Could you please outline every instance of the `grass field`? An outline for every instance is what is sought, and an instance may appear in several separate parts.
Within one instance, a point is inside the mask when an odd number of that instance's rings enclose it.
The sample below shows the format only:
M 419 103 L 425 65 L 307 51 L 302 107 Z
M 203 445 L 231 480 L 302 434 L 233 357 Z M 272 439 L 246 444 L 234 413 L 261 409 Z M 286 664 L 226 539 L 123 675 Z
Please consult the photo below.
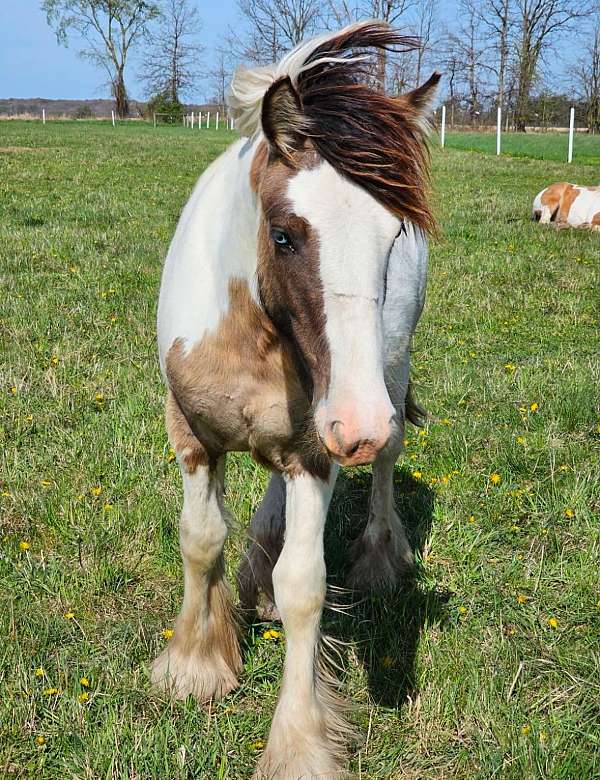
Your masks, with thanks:
M 510 156 L 549 160 L 567 163 L 568 135 L 564 133 L 503 133 L 502 138 L 502 154 Z M 496 155 L 496 137 L 495 132 L 484 133 L 448 132 L 446 136 L 446 147 L 462 150 L 477 151 Z M 574 138 L 574 160 L 576 164 L 600 166 L 600 136 L 592 136 L 576 134 Z M 575 173 L 580 172 L 571 165 L 564 165 L 563 179 L 572 180 Z M 582 183 L 597 184 L 599 180 L 598 169 L 588 171 L 588 181 Z
M 0 776 L 45 779 L 247 778 L 266 737 L 281 675 L 284 642 L 263 638 L 264 624 L 245 635 L 245 661 L 240 690 L 204 711 L 193 702 L 173 703 L 149 696 L 148 664 L 161 648 L 179 607 L 183 587 L 177 538 L 180 480 L 165 434 L 155 343 L 155 311 L 162 261 L 182 207 L 200 171 L 233 139 L 233 133 L 84 123 L 38 124 L 14 121 L 0 123 L 1 433 L 0 512 Z M 480 155 L 451 149 L 433 153 L 433 180 L 442 236 L 433 244 L 428 302 L 414 345 L 414 373 L 420 398 L 433 416 L 426 432 L 408 431 L 407 455 L 397 467 L 398 505 L 417 551 L 418 568 L 397 594 L 363 600 L 350 616 L 326 615 L 329 632 L 352 644 L 344 654 L 344 688 L 358 706 L 352 716 L 364 739 L 352 747 L 351 766 L 359 779 L 491 778 L 589 780 L 600 775 L 600 539 L 600 377 L 599 296 L 600 234 L 546 229 L 529 221 L 531 199 L 543 185 L 562 178 L 589 183 L 598 173 L 595 167 Z M 365 518 L 369 470 L 345 472 L 331 511 L 328 544 L 331 581 L 341 583 L 344 551 Z M 233 572 L 243 546 L 244 529 L 266 483 L 266 473 L 244 454 L 230 457 L 226 497 L 241 526 L 229 545 L 228 565 Z

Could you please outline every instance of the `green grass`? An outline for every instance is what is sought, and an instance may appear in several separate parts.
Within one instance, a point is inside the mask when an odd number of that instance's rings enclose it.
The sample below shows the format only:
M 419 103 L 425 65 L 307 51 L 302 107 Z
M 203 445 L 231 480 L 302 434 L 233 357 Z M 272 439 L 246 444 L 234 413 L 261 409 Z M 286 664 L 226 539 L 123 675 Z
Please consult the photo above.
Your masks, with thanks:
M 183 590 L 176 527 L 181 494 L 177 465 L 170 461 L 162 410 L 163 395 L 155 350 L 155 311 L 162 260 L 182 207 L 199 173 L 234 137 L 233 133 L 90 123 L 39 123 L 1 122 L 0 128 L 0 276 L 2 280 L 0 416 L 1 469 L 0 480 L 0 775 L 37 779 L 124 778 L 248 778 L 267 733 L 281 675 L 283 644 L 263 639 L 260 625 L 246 636 L 244 670 L 239 691 L 205 711 L 192 702 L 172 703 L 150 697 L 147 670 L 177 612 Z M 421 400 L 434 416 L 425 436 L 410 429 L 406 457 L 397 468 L 398 504 L 417 550 L 418 567 L 398 594 L 365 600 L 350 617 L 326 616 L 329 631 L 346 641 L 344 688 L 358 706 L 352 716 L 365 740 L 352 748 L 352 767 L 360 778 L 439 780 L 443 778 L 594 778 L 600 773 L 599 691 L 600 344 L 598 322 L 600 235 L 547 229 L 528 221 L 532 197 L 546 183 L 562 179 L 591 181 L 595 168 L 446 150 L 433 153 L 434 187 L 443 236 L 433 244 L 428 302 L 414 345 L 414 372 Z M 328 549 L 332 580 L 338 581 L 347 543 L 365 517 L 369 472 L 365 469 L 345 472 L 331 512 Z M 226 496 L 241 526 L 229 545 L 228 566 L 233 571 L 244 544 L 244 528 L 264 489 L 267 474 L 244 454 L 230 457 Z M 82 676 L 90 679 L 89 701 L 79 703 Z
M 568 135 L 564 133 L 502 133 L 502 154 L 514 157 L 524 157 L 543 160 L 548 160 L 567 163 Z M 496 136 L 495 131 L 490 133 L 450 132 L 446 133 L 446 146 L 454 149 L 483 152 L 496 155 Z M 575 164 L 600 165 L 600 136 L 575 134 L 573 157 Z M 563 179 L 574 180 L 574 175 L 580 172 L 575 165 L 565 165 L 561 175 Z M 591 169 L 587 173 L 587 179 L 577 183 L 598 184 L 598 171 Z

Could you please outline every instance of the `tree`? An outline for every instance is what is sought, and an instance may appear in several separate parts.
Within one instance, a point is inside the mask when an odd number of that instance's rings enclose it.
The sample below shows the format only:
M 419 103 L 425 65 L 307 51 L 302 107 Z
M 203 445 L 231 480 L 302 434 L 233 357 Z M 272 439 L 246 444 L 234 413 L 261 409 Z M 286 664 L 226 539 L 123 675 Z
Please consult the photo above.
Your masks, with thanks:
M 587 128 L 592 133 L 600 133 L 600 22 L 597 22 L 594 28 L 590 39 L 586 47 L 584 56 L 578 61 L 576 69 L 576 80 L 575 84 L 577 92 L 584 102 Z
M 217 49 L 217 57 L 215 67 L 209 71 L 211 93 L 210 94 L 210 101 L 217 106 L 223 116 L 226 112 L 226 98 L 228 86 L 231 83 L 233 71 L 228 55 L 225 49 L 221 47 Z
M 191 5 L 189 0 L 166 0 L 165 4 L 157 18 L 155 27 L 149 31 L 147 49 L 142 64 L 142 77 L 150 94 L 162 94 L 174 105 L 179 104 L 182 99 L 190 96 L 201 74 L 200 67 L 202 48 L 197 40 L 202 27 L 197 8 Z
M 415 7 L 416 22 L 415 27 L 415 33 L 420 42 L 419 48 L 416 51 L 416 69 L 414 81 L 414 85 L 417 86 L 421 83 L 421 79 L 424 61 L 430 49 L 434 48 L 438 42 L 434 37 L 434 33 L 437 26 L 437 17 L 436 10 L 438 3 L 434 0 L 417 0 Z
M 128 113 L 128 101 L 124 74 L 129 51 L 146 32 L 149 22 L 158 15 L 158 3 L 145 0 L 42 0 L 42 9 L 46 14 L 48 23 L 54 30 L 60 43 L 67 45 L 69 32 L 80 35 L 87 42 L 87 48 L 80 50 L 79 54 L 107 72 L 115 102 L 117 115 L 123 119 Z
M 559 37 L 571 27 L 575 21 L 590 14 L 589 0 L 514 0 L 519 28 L 517 47 L 517 91 L 515 111 L 515 125 L 518 130 L 525 130 L 529 99 L 540 61 L 552 48 Z
M 498 58 L 497 69 L 497 102 L 500 107 L 504 106 L 505 100 L 511 39 L 511 35 L 514 25 L 514 7 L 513 0 L 482 0 L 478 10 L 482 22 L 494 40 Z
M 246 34 L 230 31 L 230 43 L 238 59 L 260 65 L 266 65 L 279 60 L 285 52 L 294 47 L 304 39 L 310 37 L 317 31 L 320 17 L 320 5 L 318 0 L 238 0 L 238 7 L 247 27 Z

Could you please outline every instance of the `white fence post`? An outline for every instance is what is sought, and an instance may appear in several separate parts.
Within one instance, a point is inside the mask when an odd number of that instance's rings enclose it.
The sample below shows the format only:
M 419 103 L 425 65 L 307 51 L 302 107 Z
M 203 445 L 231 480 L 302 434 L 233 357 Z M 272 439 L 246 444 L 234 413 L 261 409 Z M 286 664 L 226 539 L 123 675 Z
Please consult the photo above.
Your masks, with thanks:
M 570 112 L 569 136 L 568 145 L 568 157 L 567 162 L 570 163 L 572 162 L 573 154 L 573 143 L 574 127 L 575 111 L 574 107 L 571 107 Z
M 445 135 L 446 113 L 446 106 L 442 105 L 441 129 L 440 140 L 442 149 L 445 145 Z
M 497 111 L 497 131 L 496 150 L 496 154 L 499 156 L 501 153 L 501 136 L 502 128 L 501 124 L 502 120 L 502 110 L 500 106 L 498 106 Z
M 206 127 L 209 128 L 210 128 L 210 111 L 208 111 L 207 114 L 207 122 Z
M 115 125 L 115 115 L 114 110 L 111 110 L 112 124 L 114 128 Z
M 156 129 L 156 114 L 154 111 L 153 116 L 153 124 Z
M 202 125 L 202 112 L 198 112 L 198 129 L 201 129 Z
M 194 111 L 192 111 L 191 114 L 191 127 L 193 130 L 194 126 Z
M 45 126 L 46 122 L 46 118 L 45 109 L 42 109 L 42 117 L 43 123 Z
M 216 128 L 218 131 L 219 127 L 219 112 L 217 112 L 216 115 Z

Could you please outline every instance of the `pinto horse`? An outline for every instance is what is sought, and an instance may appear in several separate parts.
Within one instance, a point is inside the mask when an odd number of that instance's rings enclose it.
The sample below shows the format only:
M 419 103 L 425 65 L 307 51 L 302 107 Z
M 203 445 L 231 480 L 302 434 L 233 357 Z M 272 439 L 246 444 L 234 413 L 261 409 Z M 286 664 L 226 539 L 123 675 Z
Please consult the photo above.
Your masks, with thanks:
M 550 185 L 536 195 L 533 205 L 532 218 L 543 224 L 554 223 L 557 228 L 576 227 L 600 231 L 600 187 L 588 187 L 561 182 Z
M 320 621 L 327 589 L 323 541 L 325 520 L 339 467 L 373 463 L 373 486 L 367 527 L 355 545 L 348 578 L 354 587 L 393 586 L 413 556 L 393 502 L 392 473 L 402 445 L 406 417 L 417 423 L 420 411 L 409 390 L 409 348 L 424 300 L 428 251 L 426 235 L 435 226 L 427 201 L 427 118 L 439 76 L 395 100 L 369 87 L 371 53 L 392 47 L 412 48 L 418 44 L 379 22 L 366 22 L 302 43 L 273 67 L 237 72 L 228 99 L 243 137 L 214 162 L 201 177 L 182 214 L 165 263 L 158 312 L 158 337 L 161 368 L 168 388 L 166 414 L 168 433 L 180 465 L 184 494 L 179 534 L 184 570 L 184 599 L 171 642 L 153 664 L 153 684 L 180 699 L 192 695 L 203 702 L 235 689 L 242 664 L 230 589 L 224 578 L 223 549 L 230 525 L 222 494 L 227 451 L 246 451 L 272 471 L 270 485 L 251 523 L 251 543 L 237 579 L 243 608 L 251 613 L 261 592 L 274 600 L 285 630 L 287 649 L 282 685 L 268 740 L 254 777 L 291 780 L 344 777 L 344 720 L 321 660 Z

